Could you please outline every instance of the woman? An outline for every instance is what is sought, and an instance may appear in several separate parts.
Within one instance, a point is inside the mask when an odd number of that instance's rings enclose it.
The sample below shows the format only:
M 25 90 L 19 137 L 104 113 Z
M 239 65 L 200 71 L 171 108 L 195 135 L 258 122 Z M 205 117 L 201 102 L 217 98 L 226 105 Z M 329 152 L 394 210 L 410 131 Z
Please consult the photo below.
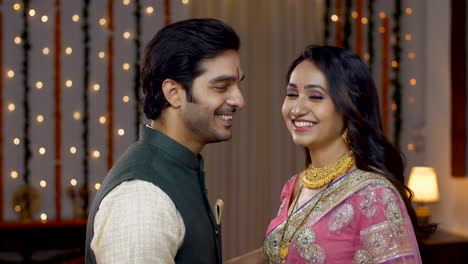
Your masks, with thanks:
M 282 112 L 287 127 L 295 143 L 305 147 L 307 168 L 302 172 L 294 176 L 286 183 L 281 194 L 282 203 L 277 216 L 270 222 L 264 242 L 264 251 L 269 263 L 421 263 L 418 247 L 413 224 L 417 227 L 414 212 L 404 182 L 404 164 L 402 155 L 385 137 L 383 132 L 377 90 L 366 65 L 351 51 L 335 47 L 321 46 L 309 46 L 291 65 L 287 74 L 288 80 Z

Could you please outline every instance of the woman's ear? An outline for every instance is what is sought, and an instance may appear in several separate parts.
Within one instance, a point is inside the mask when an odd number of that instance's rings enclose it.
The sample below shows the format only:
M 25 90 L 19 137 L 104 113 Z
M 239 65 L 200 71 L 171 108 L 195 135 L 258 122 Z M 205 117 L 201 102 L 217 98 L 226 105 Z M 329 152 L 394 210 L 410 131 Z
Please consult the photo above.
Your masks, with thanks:
M 172 107 L 179 108 L 182 104 L 185 99 L 185 91 L 181 86 L 181 85 L 173 80 L 169 79 L 166 79 L 162 84 L 162 91 L 165 97 L 165 98 Z

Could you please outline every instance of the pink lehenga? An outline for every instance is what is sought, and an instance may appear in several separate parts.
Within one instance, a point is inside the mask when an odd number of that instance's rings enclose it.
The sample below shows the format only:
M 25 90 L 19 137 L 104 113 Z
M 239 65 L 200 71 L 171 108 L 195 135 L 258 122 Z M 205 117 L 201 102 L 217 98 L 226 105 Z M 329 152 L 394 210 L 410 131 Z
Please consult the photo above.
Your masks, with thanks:
M 291 215 L 284 237 L 289 239 L 293 234 L 285 263 L 421 263 L 417 242 L 411 222 L 403 201 L 394 186 L 384 177 L 376 174 L 359 170 L 354 170 L 340 178 L 318 194 Z M 283 189 L 281 196 L 282 204 L 277 216 L 270 223 L 264 241 L 264 251 L 269 263 L 282 263 L 279 253 L 287 215 L 291 202 L 293 190 L 298 174 L 290 179 Z M 304 216 L 308 218 L 303 222 Z

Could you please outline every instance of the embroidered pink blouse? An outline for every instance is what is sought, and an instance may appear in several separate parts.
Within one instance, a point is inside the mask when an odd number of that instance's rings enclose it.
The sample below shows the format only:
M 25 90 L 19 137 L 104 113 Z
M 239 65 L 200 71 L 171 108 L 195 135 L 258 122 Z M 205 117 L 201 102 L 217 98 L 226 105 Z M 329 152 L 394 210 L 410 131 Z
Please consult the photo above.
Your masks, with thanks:
M 411 221 L 404 204 L 397 191 L 389 181 L 379 175 L 359 170 L 354 170 L 341 178 L 315 196 L 307 203 L 292 214 L 286 232 L 284 236 L 285 240 L 291 237 L 297 228 L 297 231 L 292 238 L 286 263 L 421 263 L 418 247 Z M 269 263 L 281 263 L 279 249 L 292 194 L 293 189 L 298 176 L 296 175 L 285 185 L 281 194 L 282 204 L 277 216 L 270 222 L 264 242 L 264 250 Z M 304 217 L 308 218 L 301 227 Z

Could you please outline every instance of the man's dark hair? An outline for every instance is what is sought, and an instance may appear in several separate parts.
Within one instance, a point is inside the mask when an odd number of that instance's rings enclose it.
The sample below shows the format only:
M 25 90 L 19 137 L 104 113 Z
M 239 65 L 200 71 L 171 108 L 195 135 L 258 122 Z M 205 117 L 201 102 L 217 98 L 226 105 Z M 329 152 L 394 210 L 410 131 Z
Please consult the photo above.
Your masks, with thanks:
M 204 59 L 212 58 L 227 50 L 239 50 L 240 42 L 238 35 L 232 28 L 221 21 L 214 19 L 190 19 L 174 23 L 161 29 L 146 46 L 144 52 L 141 62 L 141 73 L 143 92 L 144 96 L 143 101 L 143 110 L 147 118 L 153 120 L 157 119 L 165 108 L 169 105 L 162 91 L 162 83 L 167 79 L 173 80 L 180 84 L 185 90 L 188 96 L 188 100 L 192 102 L 191 90 L 192 84 L 194 79 L 204 73 L 205 69 L 201 68 L 201 61 Z

